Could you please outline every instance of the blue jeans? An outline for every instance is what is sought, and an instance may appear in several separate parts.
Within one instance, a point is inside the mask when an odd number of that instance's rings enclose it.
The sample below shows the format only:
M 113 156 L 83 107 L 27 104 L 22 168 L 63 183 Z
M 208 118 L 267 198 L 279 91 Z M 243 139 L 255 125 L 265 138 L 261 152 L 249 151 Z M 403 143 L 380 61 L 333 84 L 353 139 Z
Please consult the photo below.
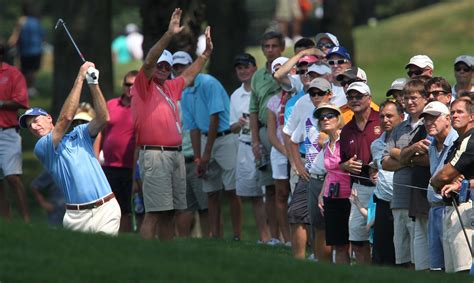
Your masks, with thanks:
M 429 245 L 430 267 L 432 269 L 440 269 L 445 267 L 444 260 L 444 256 L 442 240 L 443 234 L 443 215 L 445 210 L 444 206 L 431 207 L 429 211 L 428 230 L 428 241 Z

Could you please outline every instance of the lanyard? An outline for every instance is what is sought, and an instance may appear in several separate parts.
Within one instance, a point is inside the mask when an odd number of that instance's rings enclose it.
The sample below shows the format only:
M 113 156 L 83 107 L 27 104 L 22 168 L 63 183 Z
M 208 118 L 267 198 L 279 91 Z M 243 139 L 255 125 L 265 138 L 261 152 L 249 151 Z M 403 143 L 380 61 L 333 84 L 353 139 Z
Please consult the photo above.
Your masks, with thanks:
M 173 111 L 175 119 L 176 126 L 179 134 L 182 134 L 181 126 L 180 125 L 177 114 L 177 108 L 175 104 L 172 100 L 161 88 L 156 85 L 156 87 L 158 91 L 165 99 Z

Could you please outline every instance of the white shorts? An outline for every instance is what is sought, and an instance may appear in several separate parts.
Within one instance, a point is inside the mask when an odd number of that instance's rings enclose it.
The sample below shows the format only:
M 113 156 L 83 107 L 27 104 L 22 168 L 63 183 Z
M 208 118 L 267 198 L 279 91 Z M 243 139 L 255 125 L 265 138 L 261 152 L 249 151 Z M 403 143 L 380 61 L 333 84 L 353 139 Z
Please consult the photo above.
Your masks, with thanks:
M 22 145 L 21 136 L 17 132 L 15 128 L 11 128 L 7 129 L 0 129 L 0 179 L 3 179 L 4 176 L 14 175 L 18 175 L 22 174 L 22 150 L 21 143 Z
M 413 245 L 414 233 L 414 223 L 408 215 L 408 209 L 392 209 L 392 212 L 394 220 L 394 240 L 395 254 L 396 264 L 402 264 L 410 262 L 414 262 L 414 255 L 413 253 L 414 249 Z
M 255 158 L 252 150 L 252 146 L 243 142 L 239 142 L 238 149 L 236 168 L 236 193 L 238 196 L 247 197 L 263 196 L 264 194 L 261 186 L 258 186 L 257 180 L 258 180 L 257 174 L 257 170 L 255 166 Z
M 271 148 L 270 157 L 272 168 L 272 178 L 276 180 L 284 180 L 289 178 L 288 173 L 288 160 L 286 156 L 281 153 L 274 147 Z
M 413 248 L 414 248 L 413 252 L 414 258 L 415 270 L 425 270 L 430 268 L 429 254 L 428 235 L 428 219 L 426 218 L 417 217 L 414 223 L 414 231 Z
M 443 219 L 443 249 L 444 253 L 445 269 L 447 273 L 457 272 L 470 269 L 471 267 L 472 259 L 459 219 L 454 207 L 447 205 Z M 471 201 L 463 203 L 458 206 L 458 209 L 461 215 L 468 239 L 471 239 L 473 232 L 470 222 L 470 214 L 473 213 L 472 203 Z
M 357 206 L 351 204 L 351 210 L 349 218 L 349 241 L 369 241 L 369 232 L 366 228 L 367 221 L 363 215 L 360 212 Z M 375 186 L 370 187 L 356 183 L 354 183 L 352 188 L 357 190 L 359 199 L 363 207 L 367 208 L 371 196 L 372 196 Z
M 79 231 L 89 233 L 103 233 L 109 235 L 117 235 L 120 227 L 121 212 L 120 207 L 115 197 L 99 207 L 85 210 L 66 210 L 63 220 L 63 226 L 68 229 L 75 231 Z

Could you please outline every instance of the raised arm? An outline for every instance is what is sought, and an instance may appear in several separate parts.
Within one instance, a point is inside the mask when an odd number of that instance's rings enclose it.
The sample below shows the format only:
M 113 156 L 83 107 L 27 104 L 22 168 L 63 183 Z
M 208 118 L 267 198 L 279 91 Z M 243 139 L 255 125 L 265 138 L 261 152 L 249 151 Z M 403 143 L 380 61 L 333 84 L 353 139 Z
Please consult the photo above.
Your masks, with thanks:
M 211 28 L 208 26 L 205 31 L 206 45 L 206 47 L 203 53 L 194 61 L 192 65 L 187 68 L 182 74 L 183 79 L 184 77 L 185 83 L 185 87 L 189 86 L 193 81 L 197 74 L 200 72 L 212 53 L 213 47 L 213 45 L 211 37 Z
M 180 22 L 182 10 L 178 8 L 176 8 L 173 13 L 171 17 L 168 29 L 163 35 L 152 47 L 149 51 L 144 60 L 143 66 L 142 67 L 147 78 L 150 79 L 152 78 L 155 68 L 156 63 L 159 57 L 160 57 L 164 50 L 168 45 L 174 35 L 182 31 L 184 27 L 180 26 Z
M 93 105 L 96 112 L 96 116 L 89 124 L 88 130 L 91 137 L 96 137 L 98 134 L 105 126 L 109 120 L 109 115 L 105 99 L 100 89 L 98 82 L 98 77 L 99 73 L 97 70 L 93 70 L 96 74 L 96 79 L 93 79 L 87 75 L 87 79 L 90 91 L 91 91 Z
M 57 147 L 59 143 L 68 129 L 72 121 L 78 107 L 84 79 L 85 79 L 87 71 L 90 67 L 94 67 L 94 64 L 90 62 L 85 62 L 80 68 L 72 89 L 71 90 L 63 105 L 57 121 L 52 133 L 53 143 L 54 147 Z

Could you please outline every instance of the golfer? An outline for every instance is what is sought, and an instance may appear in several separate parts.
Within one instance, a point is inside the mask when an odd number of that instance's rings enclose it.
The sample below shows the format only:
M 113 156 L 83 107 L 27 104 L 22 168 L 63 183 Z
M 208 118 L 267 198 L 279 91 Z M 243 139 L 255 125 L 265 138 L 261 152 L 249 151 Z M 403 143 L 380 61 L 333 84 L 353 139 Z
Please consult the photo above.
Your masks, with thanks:
M 78 231 L 114 235 L 118 233 L 121 215 L 120 207 L 113 194 L 110 186 L 94 154 L 92 146 L 95 138 L 105 125 L 109 119 L 106 103 L 98 84 L 99 73 L 92 62 L 85 62 L 80 69 L 71 91 L 62 108 L 55 126 L 51 116 L 44 110 L 40 108 L 30 108 L 19 118 L 19 123 L 22 128 L 28 128 L 33 135 L 39 137 L 34 150 L 36 156 L 53 177 L 59 187 L 63 189 L 66 203 L 66 211 L 63 221 L 64 228 Z M 91 122 L 77 126 L 67 133 L 79 104 L 84 79 L 86 79 L 90 89 L 94 107 L 96 111 L 96 116 Z M 90 77 L 90 73 L 95 73 L 95 78 Z

